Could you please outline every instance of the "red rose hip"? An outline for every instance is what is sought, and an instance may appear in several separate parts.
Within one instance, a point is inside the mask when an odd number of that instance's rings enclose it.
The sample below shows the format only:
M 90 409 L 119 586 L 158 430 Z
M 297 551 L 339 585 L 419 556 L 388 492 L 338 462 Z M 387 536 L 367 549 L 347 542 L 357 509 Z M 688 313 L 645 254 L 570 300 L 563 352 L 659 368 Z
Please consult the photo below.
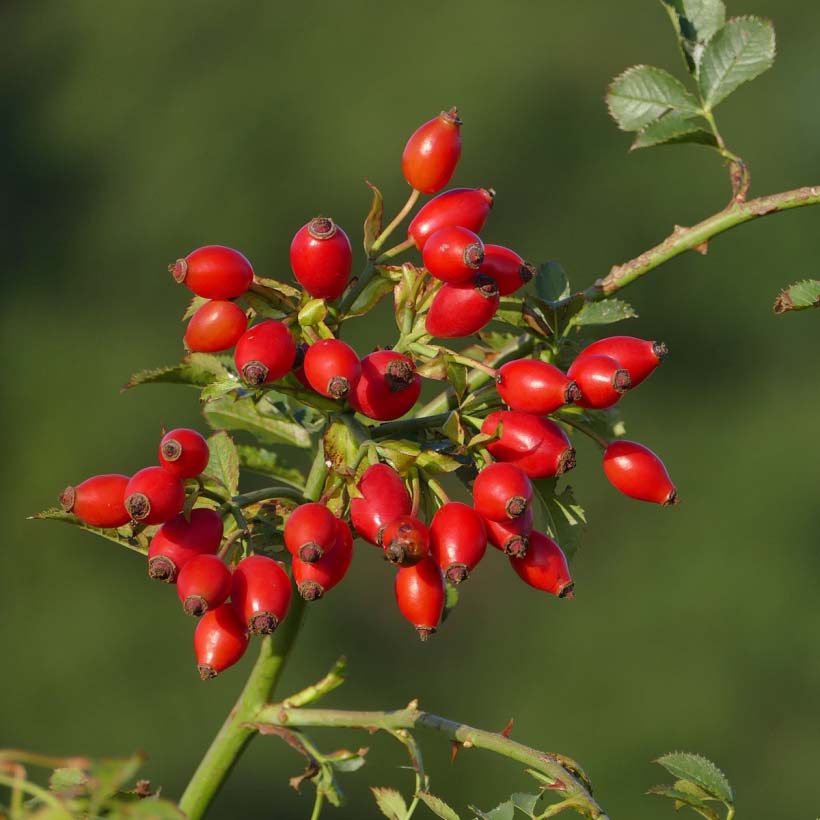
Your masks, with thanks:
M 232 582 L 231 595 L 232 604 L 251 634 L 265 635 L 273 632 L 288 614 L 292 593 L 291 582 L 286 572 L 278 562 L 265 556 L 253 555 L 242 559 L 234 570 Z
M 423 255 L 424 266 L 433 277 L 445 282 L 456 283 L 471 282 L 478 271 L 484 258 L 484 244 L 477 234 L 462 226 L 448 226 L 440 229 L 430 236 L 424 246 Z
M 385 556 L 390 562 L 399 566 L 408 566 L 416 563 L 429 555 L 430 549 L 430 537 L 428 529 L 423 522 L 411 515 L 404 515 L 390 522 L 383 531 L 382 542 Z
M 646 379 L 661 363 L 668 354 L 668 348 L 663 342 L 649 341 L 627 336 L 615 336 L 599 340 L 589 345 L 579 354 L 578 358 L 594 355 L 601 355 L 608 356 L 616 360 L 620 366 L 628 371 L 632 389 Z
M 491 276 L 496 282 L 501 296 L 505 296 L 513 293 L 533 278 L 535 274 L 535 268 L 514 251 L 506 247 L 492 244 L 485 244 L 484 260 L 478 272 Z
M 182 510 L 185 500 L 185 488 L 182 480 L 168 472 L 162 467 L 147 467 L 137 472 L 129 481 L 126 487 L 124 505 L 132 520 L 147 525 L 166 523 Z
M 201 306 L 190 319 L 184 337 L 184 345 L 189 351 L 210 353 L 228 350 L 236 344 L 247 328 L 248 321 L 245 312 L 234 302 L 219 300 L 212 300 Z
M 661 459 L 648 448 L 638 443 L 621 439 L 612 442 L 605 451 L 603 462 L 605 474 L 614 487 L 629 497 L 668 506 L 679 502 L 675 487 Z
M 168 268 L 177 282 L 183 283 L 196 294 L 204 298 L 216 300 L 228 300 L 236 298 L 245 293 L 250 286 L 254 276 L 251 264 L 243 254 L 230 248 L 218 245 L 211 245 L 197 249 L 184 258 L 180 258 Z
M 304 226 L 295 234 L 290 247 L 290 264 L 296 278 L 309 294 L 315 298 L 334 299 L 341 295 L 347 285 L 352 265 L 352 250 L 350 242 L 344 231 L 331 219 L 323 217 L 317 217 Z
M 499 305 L 498 285 L 489 277 L 479 273 L 471 282 L 459 284 L 444 284 L 434 297 L 426 319 L 426 330 L 433 336 L 441 338 L 450 338 L 463 337 L 476 333 L 492 320 Z
M 362 497 L 352 498 L 350 506 L 351 520 L 355 529 L 363 539 L 377 546 L 381 546 L 384 529 L 390 522 L 400 517 L 411 513 L 412 504 L 410 496 L 399 474 L 390 466 L 383 464 L 374 464 L 365 470 L 358 484 L 358 490 L 362 493 Z
M 217 512 L 207 508 L 198 508 L 191 511 L 190 522 L 180 513 L 166 523 L 156 532 L 151 541 L 148 554 L 148 574 L 152 579 L 176 584 L 180 570 L 191 560 L 197 556 L 206 554 L 215 555 L 219 549 L 223 533 L 223 522 Z
M 300 596 L 307 601 L 316 601 L 338 584 L 345 576 L 350 566 L 353 555 L 353 539 L 348 525 L 340 519 L 336 519 L 337 539 L 334 548 L 314 563 L 307 563 L 295 557 L 292 566 L 294 578 Z
M 289 517 L 284 528 L 284 540 L 289 553 L 306 563 L 313 563 L 321 558 L 334 547 L 338 536 L 337 524 L 338 520 L 326 506 L 317 502 L 311 502 L 298 506 Z
M 567 375 L 576 382 L 582 395 L 575 401 L 579 406 L 594 409 L 604 409 L 614 405 L 631 386 L 630 374 L 614 359 L 608 356 L 596 355 L 578 356 L 568 370 Z
M 194 635 L 194 647 L 200 676 L 203 681 L 214 677 L 240 660 L 248 645 L 248 634 L 238 615 L 230 604 L 224 604 L 215 609 L 207 611 L 197 624 Z
M 209 460 L 209 448 L 207 442 L 201 434 L 194 430 L 185 428 L 179 428 L 166 433 L 161 440 L 159 448 L 159 455 L 160 465 L 172 475 L 182 479 L 194 478 L 200 475 L 206 468 Z
M 387 350 L 380 350 L 365 356 L 361 362 L 361 376 L 348 397 L 354 410 L 372 419 L 383 421 L 397 419 L 411 410 L 416 403 L 421 392 L 421 377 L 417 374 L 412 360 L 402 354 Z
M 59 503 L 63 511 L 72 513 L 85 523 L 91 526 L 105 528 L 116 528 L 126 525 L 132 519 L 124 504 L 126 488 L 130 480 L 128 476 L 117 474 L 104 474 L 89 478 L 75 486 L 69 486 L 59 495 Z
M 484 521 L 489 543 L 509 556 L 522 557 L 526 554 L 529 544 L 529 537 L 533 527 L 533 514 L 531 506 L 522 517 L 501 522 L 485 518 Z
M 200 554 L 189 560 L 181 569 L 177 578 L 177 593 L 186 614 L 197 617 L 222 605 L 228 598 L 231 588 L 231 571 L 219 556 L 210 554 Z
M 461 154 L 461 140 L 460 129 L 462 122 L 458 115 L 457 109 L 453 107 L 448 111 L 444 111 L 437 117 L 423 124 L 412 134 L 405 147 L 402 156 L 402 172 L 406 180 L 414 189 L 427 194 L 436 193 L 446 186 L 454 172 Z
M 510 557 L 510 564 L 518 575 L 529 585 L 537 589 L 548 592 L 559 597 L 573 597 L 574 585 L 568 567 L 565 555 L 557 543 L 542 533 L 533 530 L 530 536 L 529 549 L 524 557 Z
M 548 363 L 534 359 L 519 359 L 504 364 L 498 371 L 499 379 L 497 383 L 498 392 L 503 401 L 513 410 L 540 415 L 547 415 L 581 398 L 581 391 L 577 384 L 558 368 Z
M 255 386 L 273 382 L 285 376 L 292 368 L 296 355 L 296 347 L 290 332 L 284 324 L 275 320 L 267 320 L 253 326 L 244 333 L 237 343 L 234 357 L 236 368 L 246 383 Z
M 430 539 L 432 556 L 450 582 L 458 584 L 467 579 L 486 552 L 487 540 L 486 529 L 481 515 L 471 507 L 459 502 L 450 502 L 443 505 L 435 514 L 430 525 Z
M 310 346 L 305 354 L 304 371 L 308 382 L 315 391 L 329 398 L 340 399 L 348 395 L 355 386 L 361 374 L 361 365 L 358 355 L 349 345 L 338 339 L 321 339 Z
M 470 189 L 460 188 L 443 192 L 425 204 L 419 211 L 408 226 L 408 237 L 413 239 L 418 249 L 423 250 L 427 239 L 439 229 L 451 226 L 460 226 L 480 234 L 492 207 L 495 193 L 492 189 Z
M 529 478 L 522 470 L 512 464 L 497 462 L 486 467 L 479 473 L 474 483 L 472 492 L 476 510 L 484 517 L 497 521 L 504 521 L 521 517 L 527 510 L 532 502 L 533 489 Z
M 402 614 L 415 628 L 421 640 L 426 640 L 436 629 L 441 619 L 445 603 L 445 588 L 442 574 L 438 564 L 433 558 L 427 557 L 415 565 L 400 568 L 395 578 L 395 592 L 398 605 Z

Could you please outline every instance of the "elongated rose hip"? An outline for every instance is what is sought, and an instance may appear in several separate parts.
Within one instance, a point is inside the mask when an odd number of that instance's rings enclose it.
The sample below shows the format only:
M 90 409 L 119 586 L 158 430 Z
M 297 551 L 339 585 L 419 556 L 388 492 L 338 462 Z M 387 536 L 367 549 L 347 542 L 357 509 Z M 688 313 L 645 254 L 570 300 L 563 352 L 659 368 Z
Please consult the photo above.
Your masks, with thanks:
M 443 192 L 425 204 L 419 211 L 408 226 L 408 238 L 413 239 L 418 249 L 422 251 L 428 238 L 439 229 L 452 226 L 460 226 L 480 234 L 492 207 L 495 193 L 492 189 L 471 189 L 459 188 Z
M 104 474 L 89 478 L 77 485 L 68 487 L 59 495 L 59 502 L 62 509 L 75 515 L 82 521 L 91 526 L 106 528 L 117 528 L 125 525 L 132 519 L 124 504 L 126 488 L 130 480 L 129 476 L 118 474 Z
M 541 415 L 547 415 L 566 405 L 579 400 L 582 394 L 577 384 L 558 368 L 548 363 L 534 359 L 519 359 L 504 364 L 498 371 L 499 379 L 497 383 L 498 392 L 502 399 L 512 410 Z
M 233 574 L 231 594 L 232 605 L 252 634 L 264 635 L 272 633 L 287 616 L 290 606 L 292 594 L 291 582 L 285 570 L 273 559 L 259 555 L 251 555 L 241 560 L 237 565 Z
M 487 535 L 483 519 L 477 511 L 468 505 L 458 502 L 447 502 L 435 514 L 430 525 L 431 553 L 447 579 L 454 584 L 458 584 L 467 579 L 486 553 Z
M 221 245 L 211 245 L 197 249 L 184 258 L 179 259 L 168 268 L 176 281 L 184 284 L 197 295 L 211 300 L 230 300 L 238 297 L 247 291 L 253 280 L 253 268 L 245 256 L 236 250 Z
M 442 281 L 456 284 L 470 282 L 474 280 L 484 258 L 484 244 L 477 234 L 462 226 L 451 226 L 440 229 L 430 236 L 424 246 L 423 255 L 424 266 L 432 276 Z
M 213 510 L 206 508 L 196 508 L 191 513 L 189 522 L 184 515 L 179 514 L 166 523 L 156 532 L 151 541 L 148 554 L 148 574 L 152 579 L 176 584 L 180 572 L 185 565 L 196 556 L 204 554 L 217 554 L 223 534 L 223 522 L 219 515 Z
M 668 506 L 677 503 L 679 499 L 674 485 L 661 459 L 647 447 L 635 442 L 620 439 L 612 442 L 605 451 L 603 462 L 605 474 L 613 486 L 629 497 Z
M 181 511 L 185 501 L 185 487 L 183 481 L 160 466 L 144 468 L 136 473 L 129 481 L 125 489 L 124 507 L 134 521 L 148 525 L 165 523 Z
M 188 428 L 177 428 L 166 433 L 161 440 L 159 447 L 159 455 L 160 465 L 170 474 L 182 479 L 194 478 L 200 475 L 206 468 L 209 460 L 209 447 L 204 437 L 196 431 Z
M 502 462 L 497 462 L 486 467 L 477 475 L 472 491 L 476 510 L 484 517 L 497 521 L 505 521 L 517 518 L 523 515 L 531 505 L 533 489 L 529 478 L 522 470 L 514 465 Z
M 668 348 L 663 342 L 649 341 L 627 336 L 613 336 L 594 342 L 588 346 L 579 354 L 578 358 L 593 355 L 601 355 L 608 356 L 616 360 L 620 366 L 628 371 L 632 389 L 646 379 L 662 362 L 668 354 Z
M 476 333 L 492 320 L 498 307 L 499 297 L 497 285 L 490 277 L 480 274 L 470 282 L 458 284 L 444 284 L 435 296 L 426 318 L 426 329 L 431 335 L 441 338 L 450 338 L 463 337 Z
M 421 125 L 409 138 L 402 155 L 402 171 L 406 180 L 414 189 L 427 194 L 439 192 L 450 181 L 459 160 L 461 152 L 461 140 L 460 129 L 462 122 L 458 115 L 458 110 L 454 107 L 447 111 L 442 111 L 439 116 Z
M 404 515 L 410 515 L 412 506 L 411 499 L 399 474 L 390 466 L 383 464 L 375 464 L 367 468 L 359 481 L 358 490 L 362 493 L 362 497 L 352 498 L 350 508 L 351 520 L 355 529 L 362 538 L 374 545 L 381 546 L 384 529 L 390 522 Z
M 524 557 L 510 557 L 510 564 L 517 574 L 529 585 L 537 589 L 548 592 L 559 597 L 573 597 L 574 584 L 570 574 L 565 555 L 557 543 L 543 533 L 533 531 L 530 535 L 529 549 Z
M 496 282 L 501 296 L 510 295 L 532 279 L 535 274 L 535 268 L 514 251 L 503 246 L 485 243 L 484 248 L 484 260 L 478 272 L 491 276 Z
M 582 407 L 594 409 L 603 409 L 613 406 L 632 385 L 630 374 L 612 357 L 600 355 L 589 355 L 576 358 L 567 372 L 568 377 L 576 381 L 581 393 L 575 403 Z
M 502 522 L 484 518 L 489 543 L 509 556 L 523 557 L 526 553 L 529 545 L 529 537 L 533 527 L 533 514 L 531 506 L 522 517 Z
M 411 566 L 400 568 L 396 576 L 395 585 L 395 594 L 401 613 L 415 628 L 421 640 L 425 640 L 436 631 L 444 609 L 446 595 L 442 573 L 437 562 L 430 556 Z
M 198 623 L 194 635 L 194 644 L 199 673 L 202 681 L 214 677 L 240 660 L 246 649 L 249 641 L 247 631 L 231 604 L 224 604 L 215 609 L 207 611 Z

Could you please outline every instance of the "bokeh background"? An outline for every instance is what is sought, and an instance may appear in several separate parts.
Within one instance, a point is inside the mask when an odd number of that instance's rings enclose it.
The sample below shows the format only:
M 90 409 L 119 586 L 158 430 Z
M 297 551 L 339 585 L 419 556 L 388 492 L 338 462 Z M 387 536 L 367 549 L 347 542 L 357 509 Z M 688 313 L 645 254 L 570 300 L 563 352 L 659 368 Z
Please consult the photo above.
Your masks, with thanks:
M 6 5 L 2 13 L 2 260 L 3 423 L 0 744 L 65 754 L 150 754 L 146 774 L 176 796 L 234 698 L 250 663 L 204 686 L 194 674 L 190 623 L 168 589 L 149 583 L 136 555 L 57 524 L 25 521 L 25 515 L 50 505 L 62 486 L 98 472 L 128 472 L 152 462 L 161 424 L 204 426 L 193 390 L 155 385 L 120 395 L 119 387 L 134 369 L 174 362 L 182 352 L 180 316 L 188 299 L 165 272 L 166 263 L 204 243 L 241 247 L 262 274 L 288 277 L 287 250 L 293 231 L 318 212 L 334 215 L 355 239 L 369 202 L 364 176 L 380 184 L 393 211 L 407 195 L 398 160 L 408 133 L 443 107 L 458 104 L 464 120 L 464 156 L 453 183 L 499 189 L 486 238 L 514 246 L 531 260 L 560 259 L 579 287 L 664 237 L 675 224 L 690 224 L 726 203 L 728 176 L 711 153 L 692 146 L 627 154 L 629 139 L 608 120 L 603 100 L 607 81 L 631 63 L 648 62 L 681 72 L 671 29 L 660 6 L 642 1 L 331 3 L 51 2 Z M 323 673 L 341 652 L 350 658 L 351 680 L 327 702 L 346 707 L 397 707 L 417 696 L 429 710 L 499 730 L 514 715 L 516 739 L 581 760 L 611 816 L 643 820 L 671 815 L 672 808 L 640 795 L 664 777 L 651 758 L 674 749 L 701 751 L 721 764 L 737 788 L 741 817 L 816 817 L 816 761 L 820 752 L 820 567 L 816 421 L 820 384 L 813 352 L 820 337 L 820 317 L 807 313 L 774 318 L 770 306 L 780 286 L 818 271 L 820 211 L 805 209 L 745 226 L 713 242 L 705 258 L 689 253 L 626 291 L 642 316 L 623 331 L 667 341 L 673 353 L 659 374 L 623 403 L 629 434 L 663 454 L 685 503 L 668 511 L 624 500 L 604 480 L 595 448 L 582 441 L 572 483 L 590 516 L 586 543 L 575 564 L 578 600 L 558 603 L 524 587 L 493 554 L 466 588 L 455 615 L 435 640 L 420 646 L 395 610 L 386 567 L 364 546 L 347 583 L 313 610 L 281 690 L 294 690 Z M 775 69 L 731 98 L 718 111 L 725 137 L 753 168 L 753 190 L 762 193 L 820 182 L 818 67 L 820 7 L 802 0 L 736 0 L 729 12 L 774 16 L 780 52 Z M 272 738 L 255 742 L 214 807 L 213 818 L 308 816 L 312 788 L 299 797 L 286 785 L 303 761 Z M 466 814 L 467 801 L 487 809 L 530 783 L 519 767 L 480 752 L 463 753 L 451 769 L 447 743 L 425 737 L 433 788 Z M 325 744 L 371 745 L 368 767 L 344 780 L 352 802 L 328 817 L 376 817 L 367 785 L 411 785 L 402 751 L 381 738 L 347 734 L 325 737 Z M 362 351 L 392 339 L 387 317 L 380 325 L 361 323 L 352 336 Z

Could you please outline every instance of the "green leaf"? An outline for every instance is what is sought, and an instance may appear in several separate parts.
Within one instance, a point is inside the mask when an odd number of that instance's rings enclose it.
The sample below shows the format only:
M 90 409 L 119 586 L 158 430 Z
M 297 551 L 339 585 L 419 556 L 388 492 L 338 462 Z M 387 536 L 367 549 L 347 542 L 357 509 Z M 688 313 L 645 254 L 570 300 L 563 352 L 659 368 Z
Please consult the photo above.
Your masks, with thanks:
M 395 789 L 383 787 L 371 787 L 371 790 L 376 800 L 379 810 L 390 820 L 404 820 L 407 813 L 407 806 L 405 801 L 401 794 Z
M 511 800 L 516 808 L 531 817 L 535 816 L 535 808 L 540 798 L 540 794 L 518 793 L 511 794 Z
M 790 311 L 816 307 L 820 305 L 820 280 L 806 279 L 793 284 L 781 291 L 774 303 L 774 314 L 780 314 Z
M 460 595 L 458 586 L 445 579 L 445 605 L 442 613 L 441 622 L 444 623 L 454 609 L 458 605 Z
M 364 181 L 373 193 L 373 197 L 371 206 L 364 223 L 364 237 L 363 241 L 365 254 L 369 256 L 374 242 L 381 232 L 382 226 L 384 205 L 383 201 L 383 197 L 379 189 L 368 180 Z
M 675 808 L 678 809 L 685 805 L 693 809 L 709 820 L 720 820 L 719 815 L 716 810 L 708 805 L 701 799 L 695 795 L 687 791 L 683 791 L 671 786 L 660 785 L 650 788 L 647 792 L 648 795 L 664 797 L 675 801 Z
M 89 771 L 89 786 L 91 794 L 89 804 L 89 813 L 92 817 L 97 814 L 99 809 L 107 799 L 113 795 L 127 782 L 132 780 L 145 760 L 145 756 L 139 753 L 125 759 L 105 759 L 95 762 Z
M 273 300 L 268 296 L 248 290 L 243 296 L 242 299 L 254 312 L 258 318 L 279 320 L 288 315 L 289 311 L 283 308 L 277 300 Z
M 271 450 L 250 445 L 239 444 L 237 450 L 241 467 L 257 473 L 275 478 L 297 487 L 303 487 L 305 482 L 304 476 L 300 470 L 287 466 L 281 462 L 278 454 Z
M 657 119 L 671 109 L 684 114 L 698 114 L 700 110 L 698 102 L 679 80 L 664 70 L 653 66 L 640 65 L 629 68 L 615 79 L 610 86 L 607 97 L 607 102 L 611 116 L 622 130 L 635 131 L 640 129 Z
M 556 492 L 557 478 L 533 481 L 533 485 L 540 496 L 544 527 L 547 532 L 560 546 L 569 560 L 573 558 L 580 546 L 586 524 L 585 510 L 577 503 L 571 486 L 566 486 L 560 493 Z
M 381 275 L 375 275 L 367 284 L 360 294 L 358 295 L 353 304 L 346 314 L 348 318 L 356 317 L 364 315 L 369 312 L 372 308 L 394 289 L 394 282 L 388 277 Z
M 423 449 L 416 443 L 404 440 L 385 440 L 378 443 L 376 447 L 380 457 L 391 462 L 397 471 L 403 474 L 413 465 L 425 471 L 431 476 L 435 476 L 456 471 L 463 466 L 461 462 L 445 454 L 428 449 Z
M 225 378 L 220 378 L 203 388 L 200 394 L 200 403 L 206 403 L 225 396 L 235 391 L 244 391 L 246 388 L 239 379 L 232 374 L 228 374 Z
M 678 752 L 662 756 L 655 761 L 675 777 L 691 781 L 715 798 L 731 805 L 734 800 L 734 793 L 725 775 L 709 760 L 697 754 Z
M 668 113 L 658 120 L 650 124 L 639 132 L 630 149 L 635 150 L 643 148 L 665 145 L 690 143 L 714 148 L 718 148 L 718 144 L 714 134 L 702 127 L 698 122 L 684 115 L 673 113 Z
M 325 459 L 330 462 L 333 471 L 349 478 L 353 477 L 349 465 L 355 461 L 358 449 L 358 443 L 354 434 L 348 426 L 340 421 L 335 421 L 329 425 L 324 437 L 324 447 Z
M 224 398 L 211 401 L 203 406 L 203 413 L 207 422 L 212 428 L 234 431 L 245 431 L 253 434 L 259 440 L 266 443 L 282 443 L 306 449 L 311 446 L 310 435 L 301 425 L 281 414 L 268 402 L 264 399 L 256 405 L 249 396 L 235 401 L 231 398 Z
M 316 298 L 307 301 L 298 312 L 298 322 L 301 327 L 311 327 L 317 325 L 327 317 L 327 306 L 325 300 Z
M 661 0 L 668 12 L 678 35 L 680 46 L 690 72 L 696 76 L 704 45 L 725 25 L 726 9 L 722 0 Z
M 770 68 L 774 63 L 776 47 L 774 27 L 770 21 L 754 17 L 743 17 L 730 20 L 714 37 L 705 48 L 701 59 L 698 81 L 700 92 L 707 110 L 712 109 L 742 84 L 755 78 Z
M 207 439 L 210 452 L 209 461 L 204 473 L 211 478 L 219 482 L 228 492 L 230 496 L 237 495 L 239 488 L 240 466 L 239 457 L 236 446 L 232 438 L 224 430 L 214 434 Z
M 498 806 L 494 809 L 486 813 L 481 811 L 474 806 L 469 807 L 477 816 L 481 820 L 513 820 L 514 816 L 515 808 L 512 801 L 506 801 Z
M 156 531 L 157 527 L 152 527 L 133 533 L 129 525 L 118 529 L 105 529 L 91 526 L 83 522 L 71 513 L 67 513 L 57 508 L 50 508 L 29 517 L 30 520 L 54 520 L 72 525 L 102 537 L 141 554 L 147 554 L 150 543 L 150 536 Z
M 183 322 L 191 318 L 199 309 L 201 307 L 209 301 L 209 300 L 203 297 L 194 295 L 182 317 Z
M 216 381 L 227 377 L 231 374 L 218 358 L 210 354 L 200 353 L 191 353 L 184 357 L 178 365 L 160 368 L 143 370 L 136 373 L 123 386 L 123 391 L 141 384 L 152 383 L 176 383 L 204 387 Z
M 637 318 L 638 314 L 630 304 L 618 299 L 612 298 L 596 302 L 587 302 L 570 320 L 573 325 L 581 326 L 596 325 L 606 325 L 632 318 Z
M 535 289 L 538 296 L 545 301 L 554 303 L 570 296 L 571 292 L 568 278 L 562 266 L 556 261 L 551 260 L 539 266 L 535 278 Z
M 444 820 L 460 820 L 458 814 L 446 803 L 442 799 L 427 792 L 421 791 L 417 793 L 418 798 L 428 807 L 433 814 Z
M 71 797 L 77 796 L 83 794 L 87 791 L 88 777 L 87 773 L 83 769 L 77 768 L 57 768 L 52 773 L 49 779 L 49 789 L 62 796 Z
M 106 819 L 114 820 L 185 820 L 187 816 L 176 806 L 170 801 L 152 797 L 134 800 L 110 801 L 106 806 Z
M 447 368 L 447 379 L 449 383 L 460 403 L 463 399 L 467 390 L 467 369 L 464 365 L 453 362 L 449 362 Z

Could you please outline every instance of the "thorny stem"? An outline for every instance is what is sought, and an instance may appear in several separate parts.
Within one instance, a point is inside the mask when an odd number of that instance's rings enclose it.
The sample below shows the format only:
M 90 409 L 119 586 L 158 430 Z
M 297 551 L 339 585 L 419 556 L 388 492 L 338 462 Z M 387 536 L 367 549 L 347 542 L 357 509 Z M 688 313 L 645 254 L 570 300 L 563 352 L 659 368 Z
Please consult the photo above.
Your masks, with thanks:
M 406 203 L 398 213 L 394 219 L 388 224 L 376 239 L 371 247 L 370 255 L 372 259 L 379 256 L 379 252 L 386 240 L 408 215 L 418 200 L 420 195 L 420 191 L 413 189 Z
M 554 788 L 584 807 L 588 814 L 598 820 L 608 820 L 607 816 L 594 799 L 580 778 L 569 769 L 580 771 L 576 764 L 553 754 L 542 752 L 519 743 L 499 733 L 482 730 L 420 710 L 412 703 L 404 709 L 389 711 L 348 711 L 324 709 L 288 709 L 282 703 L 265 706 L 256 716 L 258 722 L 299 728 L 320 726 L 325 727 L 350 728 L 367 730 L 382 729 L 392 733 L 396 730 L 422 728 L 439 733 L 467 748 L 484 749 L 524 764 L 550 777 L 554 782 Z
M 678 228 L 662 242 L 629 261 L 613 267 L 605 277 L 596 281 L 584 294 L 587 300 L 594 301 L 603 299 L 631 284 L 650 271 L 687 251 L 704 247 L 714 237 L 738 225 L 770 214 L 805 206 L 820 204 L 820 186 L 811 186 L 746 201 L 733 201 L 723 210 L 688 228 Z

